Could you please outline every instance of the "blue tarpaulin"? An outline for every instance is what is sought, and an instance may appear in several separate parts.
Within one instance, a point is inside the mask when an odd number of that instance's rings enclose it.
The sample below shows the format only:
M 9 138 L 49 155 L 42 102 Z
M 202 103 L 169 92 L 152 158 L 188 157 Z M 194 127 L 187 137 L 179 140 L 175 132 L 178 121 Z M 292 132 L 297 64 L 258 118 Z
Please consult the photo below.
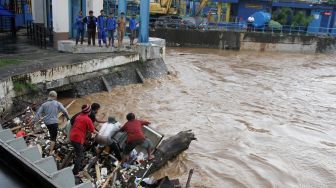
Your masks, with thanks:
M 2 6 L 0 4 L 0 16 L 14 16 L 14 14 L 10 12 L 10 11 L 6 9 Z

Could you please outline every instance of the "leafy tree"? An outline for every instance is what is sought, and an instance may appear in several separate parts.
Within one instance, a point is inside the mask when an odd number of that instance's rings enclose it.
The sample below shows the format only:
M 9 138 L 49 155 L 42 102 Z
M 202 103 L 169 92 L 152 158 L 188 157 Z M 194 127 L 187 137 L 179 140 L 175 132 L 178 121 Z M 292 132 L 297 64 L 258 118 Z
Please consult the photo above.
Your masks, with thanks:
M 308 24 L 314 19 L 312 18 L 314 17 L 310 16 L 307 17 L 304 12 L 300 11 L 298 12 L 293 16 L 292 25 L 293 26 L 304 26 L 304 27 L 308 26 Z
M 287 7 L 282 7 L 276 11 L 272 14 L 272 20 L 273 20 L 280 23 L 280 24 L 285 25 L 289 25 L 291 21 L 293 13 L 292 14 L 292 9 Z

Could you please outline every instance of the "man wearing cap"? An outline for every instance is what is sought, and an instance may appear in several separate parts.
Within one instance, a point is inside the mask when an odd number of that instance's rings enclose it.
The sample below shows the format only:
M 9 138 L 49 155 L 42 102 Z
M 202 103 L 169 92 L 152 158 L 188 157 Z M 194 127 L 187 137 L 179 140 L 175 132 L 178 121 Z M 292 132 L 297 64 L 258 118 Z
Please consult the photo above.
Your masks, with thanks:
M 120 123 L 116 121 L 114 117 L 109 117 L 108 120 L 108 122 L 103 124 L 100 129 L 98 134 L 96 138 L 96 142 L 101 145 L 104 146 L 109 146 L 113 151 L 116 157 L 120 162 L 122 159 L 119 147 L 117 143 L 112 137 L 120 130 L 121 126 L 121 124 Z
M 75 119 L 73 127 L 71 128 L 70 135 L 70 140 L 72 145 L 73 145 L 76 156 L 75 160 L 75 164 L 73 170 L 74 175 L 76 176 L 80 176 L 79 172 L 81 171 L 82 167 L 82 161 L 84 158 L 84 148 L 83 146 L 85 142 L 87 132 L 96 133 L 92 120 L 88 116 L 91 111 L 91 107 L 88 103 L 86 105 L 82 107 L 82 111 Z
M 57 136 L 58 128 L 58 113 L 61 111 L 67 119 L 68 120 L 70 119 L 67 111 L 61 103 L 56 100 L 57 98 L 57 93 L 54 91 L 50 91 L 48 99 L 45 103 L 43 103 L 37 112 L 33 120 L 33 123 L 35 123 L 43 117 L 43 121 L 47 127 L 50 135 L 51 144 L 50 147 L 50 153 L 51 155 L 54 149 Z

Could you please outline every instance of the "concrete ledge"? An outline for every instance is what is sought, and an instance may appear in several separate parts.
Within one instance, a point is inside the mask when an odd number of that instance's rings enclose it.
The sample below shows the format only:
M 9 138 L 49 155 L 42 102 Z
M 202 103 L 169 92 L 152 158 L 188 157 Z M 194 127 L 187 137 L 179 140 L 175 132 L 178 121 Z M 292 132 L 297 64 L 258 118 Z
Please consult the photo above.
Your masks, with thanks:
M 113 47 L 107 47 L 103 45 L 104 46 L 100 47 L 99 48 L 97 40 L 95 46 L 86 44 L 80 45 L 81 44 L 76 45 L 75 41 L 71 40 L 62 40 L 58 41 L 58 50 L 62 52 L 73 53 L 86 53 L 84 54 L 93 53 L 104 53 L 123 52 L 135 52 L 135 49 L 128 46 L 124 48 L 120 49 Z

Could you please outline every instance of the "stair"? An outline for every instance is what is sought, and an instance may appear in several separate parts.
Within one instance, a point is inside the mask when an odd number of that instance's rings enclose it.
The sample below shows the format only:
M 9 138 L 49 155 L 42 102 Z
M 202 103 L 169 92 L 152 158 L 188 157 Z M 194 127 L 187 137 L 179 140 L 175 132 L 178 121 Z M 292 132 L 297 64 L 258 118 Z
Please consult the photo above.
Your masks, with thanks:
M 29 164 L 33 167 L 37 168 L 47 176 L 45 177 L 49 177 L 54 184 L 58 187 L 67 188 L 93 188 L 92 183 L 88 182 L 77 185 L 75 185 L 75 178 L 70 167 L 65 168 L 58 171 L 54 157 L 50 156 L 45 158 L 43 158 L 37 146 L 30 147 L 28 148 L 26 143 L 23 137 L 19 138 L 16 138 L 10 129 L 3 129 L 0 124 L 0 142 L 1 142 L 8 146 L 8 150 L 12 150 L 14 152 Z

